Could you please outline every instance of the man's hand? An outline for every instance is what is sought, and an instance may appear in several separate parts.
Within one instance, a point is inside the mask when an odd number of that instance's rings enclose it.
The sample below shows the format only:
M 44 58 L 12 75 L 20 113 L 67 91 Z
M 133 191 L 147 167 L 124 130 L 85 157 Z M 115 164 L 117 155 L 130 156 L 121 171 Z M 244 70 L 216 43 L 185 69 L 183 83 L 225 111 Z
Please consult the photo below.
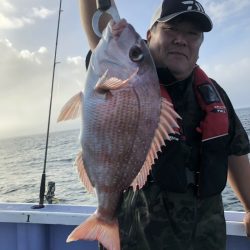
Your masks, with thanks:
M 112 28 L 112 34 L 114 38 L 118 38 L 124 29 L 124 27 L 125 29 L 127 25 L 127 21 L 125 19 L 122 19 L 118 22 L 114 22 L 113 20 L 111 24 Z
M 247 153 L 246 155 L 239 156 L 235 156 L 233 155 L 229 157 L 229 169 L 228 178 L 229 182 L 235 193 L 245 209 L 246 213 L 244 218 L 244 222 L 246 229 L 246 233 L 249 238 L 250 236 L 250 209 L 249 211 L 250 205 L 250 192 L 249 194 L 250 186 L 250 166 L 249 161 Z
M 247 237 L 249 237 L 250 239 L 250 210 L 248 210 L 245 215 L 244 220 L 244 222 L 246 230 Z

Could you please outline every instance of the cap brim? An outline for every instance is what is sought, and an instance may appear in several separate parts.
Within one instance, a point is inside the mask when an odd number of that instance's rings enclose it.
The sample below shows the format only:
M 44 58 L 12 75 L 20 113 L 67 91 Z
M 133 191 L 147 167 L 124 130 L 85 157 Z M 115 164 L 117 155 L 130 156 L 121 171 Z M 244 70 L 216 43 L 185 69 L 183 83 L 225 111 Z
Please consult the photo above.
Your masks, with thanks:
M 211 20 L 208 15 L 205 14 L 198 11 L 192 10 L 188 10 L 190 11 L 184 11 L 175 13 L 171 15 L 165 16 L 156 20 L 158 22 L 166 22 L 171 20 L 179 16 L 188 16 L 197 22 L 203 32 L 208 32 L 212 30 L 213 25 Z

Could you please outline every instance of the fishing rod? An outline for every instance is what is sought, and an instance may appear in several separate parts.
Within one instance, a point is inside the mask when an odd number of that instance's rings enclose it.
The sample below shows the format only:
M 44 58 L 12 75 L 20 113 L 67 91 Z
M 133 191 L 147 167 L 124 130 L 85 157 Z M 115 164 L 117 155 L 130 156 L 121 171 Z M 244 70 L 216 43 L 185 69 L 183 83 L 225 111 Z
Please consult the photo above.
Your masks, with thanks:
M 51 85 L 50 100 L 49 111 L 47 128 L 46 139 L 45 152 L 44 161 L 43 172 L 41 178 L 40 190 L 39 197 L 39 204 L 32 207 L 34 209 L 39 209 L 44 207 L 45 188 L 46 184 L 46 171 L 47 157 L 49 140 L 50 126 L 51 118 L 51 114 L 53 98 L 54 84 L 55 72 L 56 64 L 58 63 L 56 59 L 57 59 L 57 50 L 58 44 L 59 30 L 60 26 L 61 12 L 63 11 L 61 7 L 62 5 L 62 0 L 60 0 L 59 5 L 58 16 L 57 29 L 56 36 L 56 40 L 54 54 L 53 70 L 52 77 Z

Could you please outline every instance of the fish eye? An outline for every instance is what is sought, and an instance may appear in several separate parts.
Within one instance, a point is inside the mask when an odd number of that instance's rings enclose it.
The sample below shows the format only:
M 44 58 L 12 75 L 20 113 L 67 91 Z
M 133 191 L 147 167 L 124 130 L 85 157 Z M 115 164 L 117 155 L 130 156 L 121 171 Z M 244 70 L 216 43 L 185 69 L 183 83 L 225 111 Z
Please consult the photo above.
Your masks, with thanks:
M 143 52 L 142 52 L 141 48 L 136 45 L 134 46 L 130 49 L 129 54 L 130 59 L 134 62 L 138 62 L 143 60 L 144 56 Z

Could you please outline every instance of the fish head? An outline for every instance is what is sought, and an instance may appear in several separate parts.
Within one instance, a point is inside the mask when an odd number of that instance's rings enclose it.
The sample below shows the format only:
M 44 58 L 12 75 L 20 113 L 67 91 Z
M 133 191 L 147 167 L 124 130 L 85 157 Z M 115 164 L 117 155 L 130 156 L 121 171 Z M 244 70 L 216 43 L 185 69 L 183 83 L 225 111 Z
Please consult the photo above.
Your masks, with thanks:
M 148 76 L 157 78 L 155 67 L 154 63 L 149 51 L 148 47 L 146 43 L 135 30 L 132 25 L 126 23 L 126 25 L 120 33 L 119 36 L 114 36 L 112 32 L 112 21 L 110 21 L 107 26 L 103 32 L 102 37 L 96 48 L 93 53 L 91 62 L 91 66 L 95 74 L 100 78 L 105 74 L 105 78 L 116 78 L 124 81 L 125 80 L 130 79 L 132 75 L 137 84 L 136 78 L 140 78 L 142 81 L 141 77 L 148 78 Z

